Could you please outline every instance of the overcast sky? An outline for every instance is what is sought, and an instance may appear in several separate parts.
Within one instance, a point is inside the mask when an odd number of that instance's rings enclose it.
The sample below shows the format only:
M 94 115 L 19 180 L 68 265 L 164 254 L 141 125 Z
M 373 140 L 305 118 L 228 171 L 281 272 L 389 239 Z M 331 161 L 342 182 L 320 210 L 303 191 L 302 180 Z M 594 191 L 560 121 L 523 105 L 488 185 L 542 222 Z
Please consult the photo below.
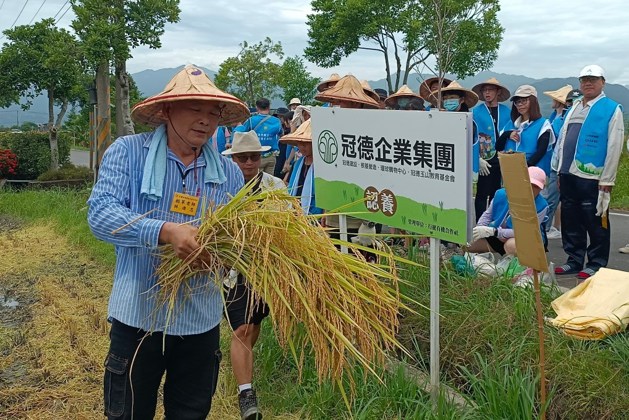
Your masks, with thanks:
M 576 76 L 584 65 L 597 63 L 607 71 L 607 82 L 629 84 L 629 2 L 625 0 L 564 0 L 546 1 L 503 0 L 501 4 L 500 20 L 506 31 L 497 58 L 491 70 L 502 73 L 519 74 L 536 78 Z M 287 56 L 301 55 L 307 44 L 306 16 L 310 11 L 310 0 L 269 0 L 265 2 L 250 0 L 180 0 L 181 18 L 179 23 L 167 26 L 160 51 L 141 48 L 135 49 L 127 67 L 132 73 L 147 69 L 156 69 L 192 63 L 216 70 L 223 60 L 238 53 L 241 41 L 256 43 L 268 36 L 274 41 L 281 41 Z M 9 29 L 17 18 L 17 26 L 56 15 L 60 26 L 68 27 L 74 15 L 71 10 L 64 14 L 70 3 L 64 0 L 0 0 L 0 30 Z M 374 80 L 384 78 L 384 65 L 381 53 L 364 51 L 353 54 L 344 60 L 339 68 L 325 69 L 309 63 L 308 67 L 314 75 L 325 78 L 333 72 L 354 74 L 361 79 Z

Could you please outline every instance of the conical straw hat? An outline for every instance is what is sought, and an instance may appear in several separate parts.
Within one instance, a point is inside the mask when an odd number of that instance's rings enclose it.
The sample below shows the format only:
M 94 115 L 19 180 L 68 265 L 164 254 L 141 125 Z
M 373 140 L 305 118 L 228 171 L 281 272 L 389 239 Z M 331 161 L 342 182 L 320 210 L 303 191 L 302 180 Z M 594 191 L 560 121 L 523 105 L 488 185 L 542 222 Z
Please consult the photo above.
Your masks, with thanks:
M 403 85 L 403 86 L 399 88 L 397 92 L 389 96 L 385 100 L 385 105 L 392 107 L 397 104 L 397 99 L 404 97 L 411 97 L 420 99 L 422 102 L 422 107 L 425 100 L 418 94 L 411 90 L 407 85 Z
M 497 86 L 498 90 L 497 98 L 498 102 L 502 102 L 508 100 L 511 94 L 509 90 L 496 79 L 497 78 L 492 77 L 486 81 L 480 83 L 474 86 L 472 89 L 473 92 L 476 93 L 479 98 L 483 98 L 482 92 L 482 88 L 484 85 L 488 85 Z
M 280 138 L 280 142 L 296 146 L 299 144 L 307 143 L 311 143 L 312 139 L 311 126 L 311 118 L 303 123 L 292 133 L 286 134 Z
M 380 97 L 371 87 L 367 80 L 361 80 L 360 82 L 366 94 L 368 95 L 378 102 L 380 101 Z
M 432 93 L 429 86 L 434 82 L 440 79 L 437 77 L 432 77 L 427 79 L 422 82 L 419 88 L 419 92 L 420 96 L 431 103 L 436 102 L 436 98 L 431 99 Z M 443 77 L 442 87 L 446 87 L 453 81 Z
M 334 86 L 340 79 L 340 75 L 336 73 L 332 73 L 328 80 L 322 82 L 317 86 L 317 90 L 318 92 L 322 92 Z
M 566 102 L 568 94 L 573 90 L 573 87 L 569 84 L 566 85 L 557 90 L 551 91 L 544 91 L 543 93 L 548 96 L 566 106 Z
M 137 104 L 133 109 L 131 115 L 134 121 L 154 126 L 164 123 L 168 120 L 162 113 L 162 104 L 172 102 L 186 100 L 199 100 L 218 103 L 221 109 L 221 115 L 219 119 L 219 125 L 231 125 L 245 120 L 250 114 L 246 104 L 236 97 L 218 89 L 202 70 L 194 66 L 187 66 L 174 76 L 163 91 Z
M 378 102 L 367 94 L 358 79 L 351 75 L 347 75 L 342 78 L 332 87 L 316 95 L 314 99 L 326 102 L 346 101 L 366 105 L 370 108 L 379 108 Z
M 461 86 L 457 81 L 453 81 L 446 87 L 441 89 L 441 93 L 442 97 L 449 92 L 458 92 L 464 95 L 464 101 L 467 106 L 471 109 L 479 100 L 478 96 L 472 91 Z M 434 100 L 430 102 L 435 106 L 436 106 L 438 91 L 436 90 L 432 92 L 432 97 Z

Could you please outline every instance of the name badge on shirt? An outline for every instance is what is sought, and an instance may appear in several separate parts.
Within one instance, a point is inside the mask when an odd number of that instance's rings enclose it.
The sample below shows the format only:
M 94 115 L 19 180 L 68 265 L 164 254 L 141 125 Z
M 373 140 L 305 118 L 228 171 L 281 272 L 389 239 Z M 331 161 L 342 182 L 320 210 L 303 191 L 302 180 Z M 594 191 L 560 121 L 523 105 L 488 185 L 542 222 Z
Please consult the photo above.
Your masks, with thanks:
M 176 213 L 192 216 L 196 215 L 199 203 L 199 197 L 193 196 L 186 194 L 175 192 L 172 201 L 170 211 Z

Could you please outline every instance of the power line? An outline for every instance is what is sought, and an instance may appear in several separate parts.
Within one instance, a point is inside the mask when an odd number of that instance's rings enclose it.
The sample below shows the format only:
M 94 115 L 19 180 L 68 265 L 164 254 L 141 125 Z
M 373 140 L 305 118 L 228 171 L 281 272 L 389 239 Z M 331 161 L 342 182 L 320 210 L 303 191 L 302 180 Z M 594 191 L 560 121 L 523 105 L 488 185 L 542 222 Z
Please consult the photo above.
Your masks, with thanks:
M 69 0 L 66 0 L 65 2 L 60 8 L 54 16 L 53 19 L 56 19 L 59 14 L 67 4 L 68 4 Z
M 18 15 L 9 29 L 12 29 L 15 25 L 18 19 L 19 19 L 23 12 L 26 6 L 30 0 L 26 0 L 24 5 L 20 11 Z M 0 40 L 4 39 L 6 35 L 2 35 L 2 37 L 0 37 Z
M 1 4 L 0 5 L 0 10 L 1 10 L 5 2 L 5 0 L 3 0 Z
M 29 25 L 34 21 L 37 15 L 40 11 L 46 2 L 48 0 L 43 0 L 42 4 L 39 7 L 34 15 L 31 19 L 28 24 Z
M 58 24 L 69 10 L 70 10 L 72 6 L 71 3 L 68 7 L 60 17 L 56 20 L 55 24 Z

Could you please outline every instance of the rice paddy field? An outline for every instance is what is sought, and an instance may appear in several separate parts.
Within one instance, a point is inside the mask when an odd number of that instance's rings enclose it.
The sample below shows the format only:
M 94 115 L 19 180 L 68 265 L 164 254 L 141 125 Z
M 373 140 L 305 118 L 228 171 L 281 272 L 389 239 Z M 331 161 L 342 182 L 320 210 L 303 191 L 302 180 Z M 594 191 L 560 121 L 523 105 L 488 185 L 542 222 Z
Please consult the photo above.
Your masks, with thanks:
M 428 361 L 428 313 L 421 305 L 400 314 L 399 339 L 412 354 L 401 363 L 390 363 L 387 371 L 377 368 L 381 381 L 355 366 L 356 392 L 348 410 L 335 384 L 329 381 L 320 382 L 312 353 L 306 353 L 301 374 L 292 356 L 279 346 L 268 319 L 256 348 L 255 386 L 265 418 L 286 419 L 538 419 L 537 337 L 533 294 L 530 290 L 513 287 L 508 279 L 483 279 L 457 276 L 445 264 L 442 269 L 441 302 L 442 379 L 460 397 L 454 403 L 445 391 L 434 410 L 419 378 L 425 378 Z M 87 227 L 85 201 L 90 191 L 70 191 L 62 190 L 13 192 L 0 190 L 0 419 L 102 419 L 102 388 L 103 363 L 108 347 L 106 312 L 114 260 L 113 248 L 94 239 Z M 549 398 L 547 419 L 629 419 L 629 334 L 623 333 L 599 342 L 574 341 L 549 327 L 545 328 Z M 210 419 L 238 419 L 236 388 L 228 358 L 224 356 L 218 389 L 214 399 Z M 422 304 L 428 304 L 428 271 L 422 268 L 401 266 L 402 275 L 408 282 L 403 291 Z M 549 303 L 558 292 L 544 288 L 543 299 L 546 315 L 553 316 Z M 425 254 L 411 251 L 409 258 L 425 264 Z M 224 327 L 222 337 L 224 354 L 227 354 L 229 331 Z

